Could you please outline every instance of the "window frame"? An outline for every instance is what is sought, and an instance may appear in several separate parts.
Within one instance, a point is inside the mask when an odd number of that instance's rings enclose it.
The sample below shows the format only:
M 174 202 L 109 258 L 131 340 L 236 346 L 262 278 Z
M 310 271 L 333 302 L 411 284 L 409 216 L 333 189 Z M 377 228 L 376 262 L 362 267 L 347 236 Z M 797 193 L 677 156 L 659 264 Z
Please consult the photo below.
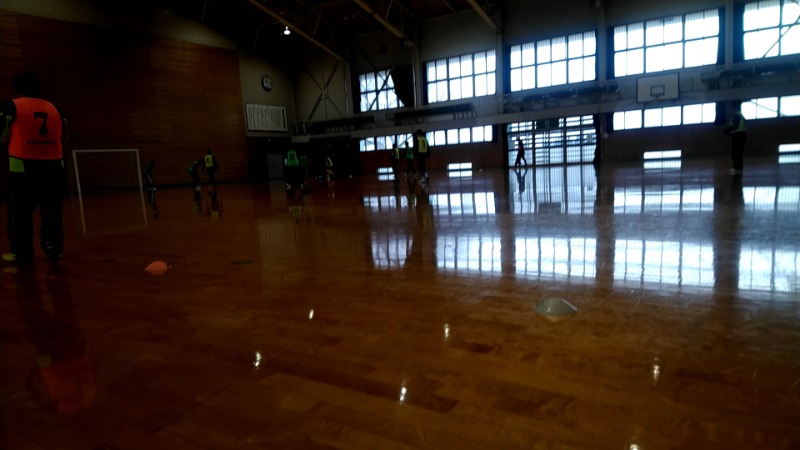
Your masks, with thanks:
M 635 130 L 649 128 L 659 128 L 675 126 L 683 126 L 701 124 L 713 124 L 716 119 L 716 103 L 708 102 L 704 103 L 689 104 L 651 108 L 616 111 L 612 114 L 613 131 L 620 131 Z M 680 122 L 676 123 L 675 116 L 676 108 L 680 108 Z M 698 114 L 699 111 L 700 117 L 699 121 L 686 117 L 690 114 Z
M 497 91 L 496 73 L 497 67 L 496 53 L 494 49 L 481 51 L 432 60 L 425 63 L 425 83 L 424 98 L 426 104 L 438 103 L 487 96 L 495 95 Z
M 553 87 L 597 80 L 597 34 L 595 29 L 563 36 L 558 36 L 509 46 L 509 92 L 519 92 L 532 89 Z
M 383 110 L 395 109 L 405 107 L 402 101 L 396 95 L 390 69 L 387 69 L 378 71 L 365 73 L 358 75 L 359 98 L 359 112 L 373 112 Z M 374 108 L 370 107 L 374 105 Z M 367 109 L 364 109 L 366 105 Z
M 741 40 L 736 42 L 742 46 L 740 56 L 742 61 L 756 61 L 771 58 L 800 54 L 800 6 L 795 1 L 779 0 L 763 0 L 745 3 L 742 7 L 741 12 Z M 770 17 L 767 10 L 775 6 L 770 5 L 777 5 L 777 17 Z M 759 56 L 752 56 L 751 52 L 764 52 Z M 794 16 L 794 22 L 790 21 L 792 12 Z M 770 40 L 775 41 L 769 46 Z M 768 22 L 774 19 L 774 23 Z M 762 35 L 762 39 L 757 38 Z
M 495 136 L 493 125 L 482 125 L 478 126 L 428 131 L 426 134 L 430 147 L 465 144 L 490 142 L 494 142 Z M 404 148 L 412 145 L 413 134 L 399 134 L 401 135 L 379 136 L 375 136 L 359 139 L 359 153 L 365 152 L 391 150 L 391 143 L 400 143 L 399 148 Z
M 610 27 L 610 40 L 612 49 L 609 53 L 611 77 L 615 78 L 664 72 L 719 64 L 721 59 L 720 49 L 724 16 L 718 7 L 704 10 L 645 20 Z M 696 56 L 708 54 L 712 48 L 715 50 L 713 60 Z

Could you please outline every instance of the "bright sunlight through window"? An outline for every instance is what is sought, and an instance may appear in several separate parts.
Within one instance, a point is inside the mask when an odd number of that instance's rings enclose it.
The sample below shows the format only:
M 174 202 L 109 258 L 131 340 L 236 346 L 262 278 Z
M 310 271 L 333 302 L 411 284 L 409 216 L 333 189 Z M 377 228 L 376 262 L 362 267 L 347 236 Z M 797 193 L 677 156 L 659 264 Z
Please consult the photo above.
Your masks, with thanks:
M 800 3 L 796 0 L 769 0 L 749 3 L 745 5 L 743 21 L 744 29 L 744 56 L 745 60 L 759 59 L 800 53 Z
M 614 27 L 614 71 L 616 77 L 714 64 L 718 61 L 719 12 L 715 9 L 696 13 L 680 15 Z

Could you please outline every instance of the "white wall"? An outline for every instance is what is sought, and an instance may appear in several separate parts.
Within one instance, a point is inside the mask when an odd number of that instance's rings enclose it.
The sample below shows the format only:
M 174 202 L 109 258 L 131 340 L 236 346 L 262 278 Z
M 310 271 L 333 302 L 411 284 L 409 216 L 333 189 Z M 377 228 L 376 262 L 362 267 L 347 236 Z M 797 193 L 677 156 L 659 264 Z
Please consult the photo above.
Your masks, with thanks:
M 294 75 L 296 120 L 300 122 L 333 120 L 351 116 L 352 108 L 350 98 L 350 87 L 347 75 L 348 71 L 347 66 L 344 61 L 338 60 L 332 56 L 320 50 L 307 50 L 302 57 L 302 68 L 297 70 Z M 330 78 L 330 84 L 326 84 Z
M 287 107 L 287 116 L 290 122 L 288 131 L 283 133 L 269 132 L 247 132 L 247 136 L 265 136 L 288 135 L 291 131 L 291 124 L 294 120 L 295 115 L 294 98 L 294 82 L 290 73 L 276 65 L 266 61 L 262 58 L 247 51 L 239 50 L 240 77 L 241 81 L 243 102 L 247 104 L 256 104 Z M 273 81 L 273 88 L 270 92 L 263 89 L 260 81 L 264 75 L 270 76 Z

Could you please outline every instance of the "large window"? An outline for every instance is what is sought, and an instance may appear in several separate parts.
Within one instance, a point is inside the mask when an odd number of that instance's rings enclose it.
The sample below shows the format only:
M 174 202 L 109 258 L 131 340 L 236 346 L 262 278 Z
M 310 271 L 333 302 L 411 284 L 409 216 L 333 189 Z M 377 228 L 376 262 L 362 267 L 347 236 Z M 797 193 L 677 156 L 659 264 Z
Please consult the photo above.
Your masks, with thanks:
M 432 103 L 491 95 L 496 93 L 495 71 L 496 67 L 495 50 L 480 52 L 433 61 L 426 63 L 427 89 L 427 102 Z
M 672 126 L 706 123 L 714 123 L 716 116 L 716 107 L 715 103 L 706 103 L 704 104 L 697 104 L 640 110 L 618 111 L 613 114 L 613 126 L 614 130 L 628 130 L 633 129 Z
M 491 125 L 481 126 L 455 129 L 441 130 L 426 133 L 430 146 L 436 146 L 462 144 L 470 143 L 489 142 L 493 141 L 493 129 Z
M 614 27 L 614 73 L 616 77 L 714 64 L 718 62 L 719 30 L 719 10 L 708 10 L 702 12 L 680 15 Z
M 569 163 L 587 163 L 593 161 L 596 144 L 596 132 L 591 115 L 581 116 L 543 120 L 532 122 L 522 122 L 509 124 L 507 129 L 509 140 L 507 157 L 509 166 L 513 166 L 516 158 L 517 150 L 517 137 L 521 139 L 523 143 L 526 161 L 533 163 L 538 166 Z
M 431 131 L 426 133 L 427 138 L 430 146 L 437 146 L 463 144 L 471 143 L 490 142 L 493 140 L 493 129 L 491 125 L 452 129 Z M 360 140 L 360 151 L 365 152 L 379 150 L 390 150 L 396 142 L 399 148 L 413 147 L 413 136 L 410 134 L 404 134 L 398 135 L 374 137 L 365 138 Z
M 754 99 L 742 103 L 741 107 L 741 111 L 746 119 L 761 119 L 781 117 L 794 116 L 800 115 L 800 95 L 793 95 L 795 96 L 771 97 Z
M 378 150 L 391 150 L 395 144 L 400 148 L 411 147 L 413 143 L 411 134 L 404 134 L 400 135 L 396 135 L 373 137 L 365 138 L 360 140 L 360 152 L 366 152 Z
M 512 46 L 510 50 L 510 88 L 512 92 L 530 89 L 582 82 L 596 79 L 596 43 L 595 32 L 591 31 L 568 36 L 542 40 L 535 42 Z
M 768 0 L 745 4 L 744 17 L 743 17 L 744 39 L 744 58 L 748 60 L 800 53 L 800 5 L 797 0 Z
M 360 101 L 360 111 L 362 112 L 396 108 L 403 107 L 403 103 L 398 99 L 395 93 L 393 81 L 388 70 L 369 73 L 359 75 Z

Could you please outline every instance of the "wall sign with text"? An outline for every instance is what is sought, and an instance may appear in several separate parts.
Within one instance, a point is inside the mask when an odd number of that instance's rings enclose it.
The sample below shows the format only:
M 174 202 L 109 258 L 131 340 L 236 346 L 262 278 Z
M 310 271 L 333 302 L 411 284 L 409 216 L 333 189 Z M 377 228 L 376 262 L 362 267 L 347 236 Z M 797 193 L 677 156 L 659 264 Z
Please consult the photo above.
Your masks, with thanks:
M 264 105 L 256 104 L 246 104 L 247 127 L 248 131 L 288 131 L 288 126 L 286 108 L 281 106 Z

